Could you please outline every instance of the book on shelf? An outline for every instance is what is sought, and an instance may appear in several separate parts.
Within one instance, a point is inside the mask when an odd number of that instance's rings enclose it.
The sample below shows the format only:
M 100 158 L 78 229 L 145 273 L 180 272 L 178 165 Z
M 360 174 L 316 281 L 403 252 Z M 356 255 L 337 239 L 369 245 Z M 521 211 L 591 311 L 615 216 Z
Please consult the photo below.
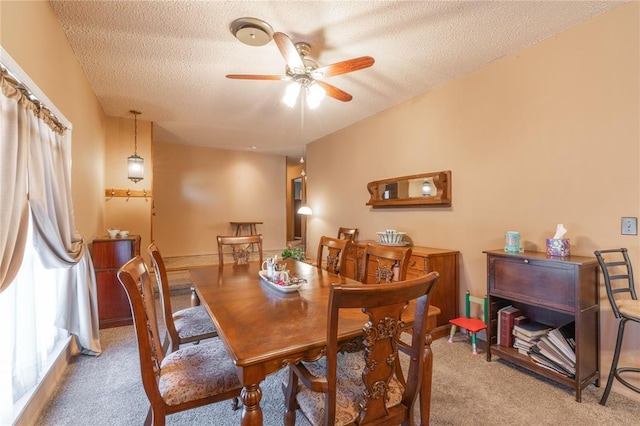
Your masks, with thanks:
M 565 377 L 573 377 L 569 373 L 554 367 L 545 360 L 543 356 L 530 352 L 528 352 L 529 357 L 534 364 L 540 367 L 551 371 L 557 374 L 561 375 Z
M 514 325 L 518 325 L 526 323 L 528 323 L 528 318 L 525 316 L 523 315 L 517 316 L 519 317 L 514 318 Z
M 512 332 L 514 327 L 514 319 L 517 317 L 522 315 L 522 311 L 518 308 L 512 306 L 509 308 L 500 311 L 499 323 L 500 321 L 500 342 L 499 344 L 503 346 L 512 347 L 514 342 L 514 337 Z
M 496 338 L 496 342 L 499 346 L 501 343 L 501 322 L 500 320 L 501 316 L 501 312 L 506 310 L 513 307 L 511 306 L 513 305 L 508 305 L 498 310 L 496 318 L 497 318 L 497 327 Z
M 548 334 L 546 333 L 553 328 L 536 322 L 530 322 L 521 324 L 514 326 L 514 330 L 521 334 L 525 336 L 532 337 L 537 337 Z
M 548 334 L 549 339 L 565 356 L 575 363 L 576 359 L 575 352 L 575 322 L 571 322 L 563 326 L 550 330 Z
M 530 336 L 523 334 L 517 330 L 517 328 L 514 324 L 514 327 L 512 331 L 513 334 L 516 339 L 520 339 L 529 342 L 536 342 L 539 340 L 540 336 Z
M 513 347 L 519 350 L 520 353 L 527 354 L 527 353 L 534 344 L 535 346 L 535 342 L 528 342 L 516 337 L 514 341 Z
M 547 336 L 542 336 L 539 342 L 536 343 L 536 345 L 542 355 L 546 356 L 549 359 L 557 364 L 561 365 L 565 370 L 575 375 L 575 362 L 568 359 L 556 348 L 554 344 L 550 342 Z
M 544 354 L 540 352 L 538 346 L 533 346 L 528 353 L 530 358 L 537 364 L 545 367 L 558 373 L 568 377 L 575 377 L 575 367 L 572 372 L 571 370 L 566 368 L 561 364 L 556 362 L 548 357 Z

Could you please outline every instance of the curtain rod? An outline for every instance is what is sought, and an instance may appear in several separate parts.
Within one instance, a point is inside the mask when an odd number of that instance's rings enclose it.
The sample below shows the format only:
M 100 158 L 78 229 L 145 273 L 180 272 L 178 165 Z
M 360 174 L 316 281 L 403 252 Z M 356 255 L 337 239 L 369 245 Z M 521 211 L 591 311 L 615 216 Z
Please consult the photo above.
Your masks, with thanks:
M 72 125 L 60 111 L 55 106 L 26 73 L 21 68 L 2 46 L 0 46 L 0 66 L 2 73 L 2 77 L 17 90 L 21 92 L 26 98 L 36 106 L 40 113 L 45 115 L 49 120 L 53 121 L 53 125 L 63 132 L 68 129 L 72 130 Z

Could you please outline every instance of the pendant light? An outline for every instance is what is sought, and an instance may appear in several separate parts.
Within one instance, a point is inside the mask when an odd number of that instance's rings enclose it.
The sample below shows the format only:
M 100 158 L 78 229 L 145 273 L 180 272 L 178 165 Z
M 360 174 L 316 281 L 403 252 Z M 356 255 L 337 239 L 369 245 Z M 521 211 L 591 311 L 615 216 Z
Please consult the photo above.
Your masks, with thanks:
M 137 155 L 137 116 L 141 114 L 141 112 L 133 110 L 129 110 L 134 116 L 134 154 L 128 157 L 127 163 L 128 167 L 128 178 L 136 183 L 144 179 L 144 159 Z

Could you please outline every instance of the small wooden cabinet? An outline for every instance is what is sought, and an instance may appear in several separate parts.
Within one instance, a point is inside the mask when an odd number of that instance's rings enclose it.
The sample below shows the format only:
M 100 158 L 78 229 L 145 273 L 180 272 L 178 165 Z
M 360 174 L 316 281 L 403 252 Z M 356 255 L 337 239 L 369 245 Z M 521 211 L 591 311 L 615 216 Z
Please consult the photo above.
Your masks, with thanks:
M 416 246 L 412 246 L 412 255 L 410 259 L 407 274 L 408 279 L 425 275 L 432 271 L 436 271 L 440 274 L 440 278 L 430 295 L 430 305 L 437 307 L 442 311 L 437 318 L 437 327 L 431 331 L 431 335 L 435 339 L 448 335 L 450 327 L 449 320 L 458 317 L 458 296 L 459 278 L 458 273 L 459 255 L 458 251 Z M 362 271 L 362 261 L 366 244 L 373 241 L 358 241 L 347 251 L 346 268 L 346 276 L 360 281 Z
M 133 321 L 128 298 L 124 289 L 117 278 L 117 273 L 120 267 L 129 260 L 138 255 L 140 250 L 140 236 L 131 235 L 126 238 L 116 238 L 112 239 L 107 237 L 95 239 L 92 245 L 92 258 L 96 275 L 99 318 L 99 328 L 106 328 L 130 325 Z
M 487 362 L 494 355 L 574 389 L 576 393 L 576 401 L 581 402 L 581 390 L 593 382 L 599 387 L 600 369 L 599 344 L 599 319 L 598 266 L 595 258 L 578 256 L 554 257 L 538 252 L 506 253 L 502 250 L 484 251 L 487 256 L 487 292 L 489 300 L 489 324 L 487 335 L 489 346 L 487 353 Z M 536 365 L 525 355 L 520 354 L 514 347 L 497 346 L 497 311 L 506 305 L 512 305 L 521 309 L 530 320 L 553 327 L 557 327 L 575 321 L 576 374 L 574 378 L 566 377 Z

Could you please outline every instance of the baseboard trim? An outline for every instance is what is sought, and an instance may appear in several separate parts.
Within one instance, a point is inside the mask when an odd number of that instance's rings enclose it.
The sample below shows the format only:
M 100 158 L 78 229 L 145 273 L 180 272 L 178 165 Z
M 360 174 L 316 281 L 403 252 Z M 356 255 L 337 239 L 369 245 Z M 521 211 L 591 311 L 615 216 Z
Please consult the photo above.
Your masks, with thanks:
M 71 358 L 71 335 L 61 346 L 57 356 L 34 391 L 29 396 L 25 396 L 25 402 L 19 413 L 16 417 L 13 424 L 15 426 L 23 426 L 34 425 L 42 412 L 51 398 L 58 384 L 62 379 Z

